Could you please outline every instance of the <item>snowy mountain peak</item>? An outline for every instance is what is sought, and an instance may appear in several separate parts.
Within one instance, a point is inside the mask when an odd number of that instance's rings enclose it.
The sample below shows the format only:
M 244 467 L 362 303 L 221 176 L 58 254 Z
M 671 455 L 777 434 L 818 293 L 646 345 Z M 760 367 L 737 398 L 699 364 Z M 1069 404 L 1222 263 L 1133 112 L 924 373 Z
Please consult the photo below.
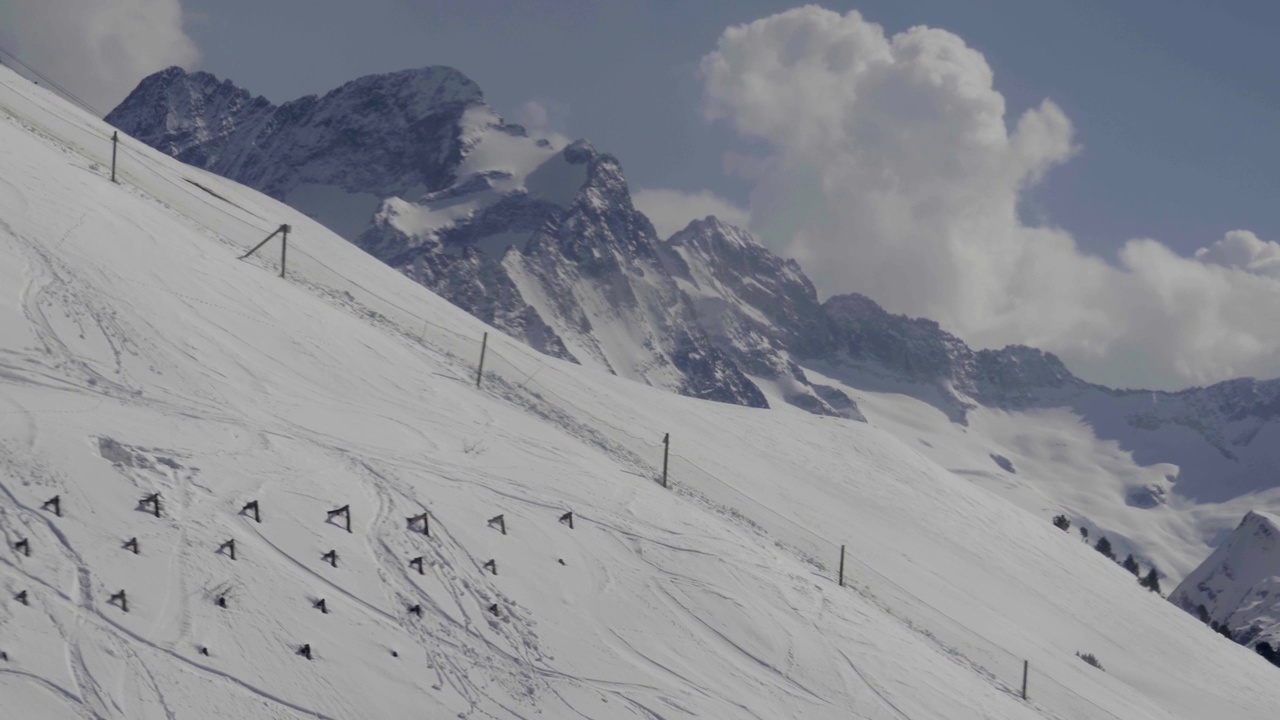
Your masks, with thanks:
M 358 78 L 321 96 L 307 96 L 278 106 L 206 73 L 189 73 L 173 67 L 148 77 L 105 119 L 123 131 L 187 163 L 242 179 L 278 198 L 288 199 L 323 216 L 341 198 L 343 207 L 358 206 L 366 223 L 376 206 L 371 197 L 418 188 L 424 192 L 448 186 L 463 150 L 458 126 L 465 111 L 484 102 L 479 88 L 459 71 L 446 67 L 430 67 Z M 324 187 L 337 188 L 354 197 L 336 196 Z M 339 226 L 352 221 L 339 218 Z
M 552 356 L 600 366 L 617 374 L 698 397 L 764 408 L 768 401 L 723 352 L 714 347 L 658 257 L 658 238 L 650 221 L 635 209 L 620 162 L 582 140 L 563 146 L 551 139 L 531 137 L 524 127 L 509 124 L 488 107 L 475 84 L 452 68 L 427 68 L 356 79 L 320 97 L 311 96 L 275 107 L 209 75 L 189 81 L 180 70 L 154 75 L 107 118 L 126 132 L 184 161 L 237 180 L 291 204 L 469 312 Z
M 684 229 L 672 236 L 668 241 L 672 246 L 680 246 L 691 243 L 697 244 L 703 252 L 726 250 L 741 252 L 751 248 L 764 248 L 750 232 L 721 220 L 715 216 L 707 216 L 703 218 L 694 220 Z
M 1194 571 L 1187 576 L 1171 595 L 1172 600 L 1190 612 L 1197 613 L 1199 606 L 1203 605 L 1212 621 L 1227 625 L 1239 641 L 1246 644 L 1268 641 L 1275 645 L 1280 638 L 1280 515 L 1256 510 L 1248 513 L 1233 533 Z

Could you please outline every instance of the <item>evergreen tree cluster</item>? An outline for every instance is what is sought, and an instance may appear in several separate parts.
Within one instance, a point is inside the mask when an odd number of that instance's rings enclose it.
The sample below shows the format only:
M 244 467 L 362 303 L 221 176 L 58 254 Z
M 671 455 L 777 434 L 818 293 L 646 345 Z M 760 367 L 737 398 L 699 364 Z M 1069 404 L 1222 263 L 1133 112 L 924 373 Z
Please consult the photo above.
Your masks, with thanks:
M 1210 627 L 1213 631 L 1222 635 L 1229 640 L 1237 641 L 1228 625 L 1225 622 L 1221 623 L 1212 619 L 1205 605 L 1202 603 L 1195 607 L 1195 614 L 1200 621 Z M 1189 608 L 1189 603 L 1184 594 L 1180 599 L 1180 603 L 1184 609 Z
M 1147 574 L 1143 576 L 1138 562 L 1130 552 L 1123 561 L 1119 561 L 1109 539 L 1105 535 L 1100 537 L 1094 545 L 1094 549 L 1106 557 L 1119 564 L 1136 577 L 1140 585 L 1158 594 L 1162 594 L 1159 579 L 1159 573 L 1154 563 Z M 1069 531 L 1072 522 L 1063 514 L 1053 517 L 1053 524 L 1064 532 Z M 1079 530 L 1083 540 L 1088 543 L 1089 536 L 1087 528 L 1080 526 Z

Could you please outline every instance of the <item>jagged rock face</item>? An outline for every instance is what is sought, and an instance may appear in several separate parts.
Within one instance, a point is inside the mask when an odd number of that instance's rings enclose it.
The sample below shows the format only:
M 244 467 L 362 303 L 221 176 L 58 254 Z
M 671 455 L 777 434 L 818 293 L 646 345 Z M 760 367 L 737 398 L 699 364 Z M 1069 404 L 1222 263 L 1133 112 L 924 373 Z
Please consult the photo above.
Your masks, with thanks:
M 698 322 L 718 346 L 753 376 L 773 381 L 780 389 L 787 402 L 814 413 L 865 420 L 853 400 L 837 388 L 813 384 L 793 358 L 823 357 L 832 349 L 830 329 L 813 285 L 794 260 L 783 260 L 759 244 L 749 233 L 710 217 L 694 221 L 660 246 L 663 262 L 691 302 Z
M 673 275 L 686 280 L 700 290 L 709 303 L 719 299 L 732 300 L 742 310 L 737 314 L 741 323 L 754 331 L 777 336 L 778 343 L 799 357 L 822 357 L 832 350 L 832 337 L 814 286 L 794 260 L 780 258 L 762 246 L 749 233 L 710 217 L 693 222 L 666 242 L 672 256 Z M 690 266 L 702 270 L 695 276 Z
M 1072 375 L 1055 355 L 1024 346 L 1011 346 L 998 350 L 972 350 L 960 339 L 945 331 L 934 321 L 890 314 L 866 296 L 855 294 L 833 296 L 823 305 L 831 325 L 837 349 L 837 361 L 865 364 L 912 382 L 938 385 L 962 410 L 975 404 L 1014 410 L 1029 407 L 1040 399 L 1037 391 L 1088 386 Z
M 547 301 L 543 311 L 555 317 L 559 328 L 578 354 L 592 357 L 620 374 L 664 385 L 663 377 L 675 379 L 682 394 L 767 408 L 763 394 L 710 340 L 697 321 L 692 308 L 660 260 L 656 232 L 648 219 L 634 208 L 619 165 L 613 156 L 595 154 L 581 144 L 569 147 L 567 159 L 585 161 L 588 179 L 566 213 L 553 219 L 531 237 L 523 253 L 508 252 L 503 264 L 525 285 L 535 283 Z M 615 340 L 620 330 L 653 352 L 651 357 L 637 357 L 629 341 L 621 344 Z M 591 328 L 609 326 L 609 332 L 593 333 Z
M 554 357 L 598 365 L 615 373 L 697 397 L 767 408 L 763 394 L 702 331 L 687 301 L 660 261 L 653 226 L 634 208 L 618 162 L 581 141 L 562 148 L 528 136 L 522 127 L 505 123 L 484 104 L 479 88 L 455 69 L 437 67 L 359 78 L 321 97 L 312 96 L 278 106 L 205 73 L 188 74 L 175 67 L 147 78 L 107 119 L 124 131 L 184 161 L 231 178 L 286 201 L 473 314 Z
M 283 200 L 297 187 L 313 183 L 381 196 L 398 194 L 418 187 L 428 191 L 447 186 L 460 159 L 459 121 L 466 109 L 484 102 L 479 87 L 459 72 L 448 67 L 432 67 L 356 79 L 320 97 L 309 96 L 278 106 L 204 72 L 188 73 L 173 67 L 145 79 L 106 119 L 121 130 L 187 163 L 227 176 Z
M 1170 600 L 1195 615 L 1200 605 L 1204 606 L 1211 620 L 1228 626 L 1237 640 L 1247 646 L 1266 640 L 1274 646 L 1280 639 L 1280 517 L 1269 513 L 1255 511 L 1247 514 L 1232 535 L 1194 571 L 1183 580 L 1170 596 Z

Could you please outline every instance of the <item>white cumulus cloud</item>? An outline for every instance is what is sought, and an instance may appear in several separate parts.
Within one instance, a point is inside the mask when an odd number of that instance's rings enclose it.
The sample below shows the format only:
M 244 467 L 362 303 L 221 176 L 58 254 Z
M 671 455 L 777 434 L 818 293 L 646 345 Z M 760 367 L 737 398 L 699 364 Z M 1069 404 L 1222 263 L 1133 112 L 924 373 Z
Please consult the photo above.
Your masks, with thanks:
M 190 66 L 199 60 L 198 50 L 183 28 L 184 15 L 179 0 L 0 0 L 0 45 L 11 51 L 29 65 L 101 112 L 108 112 L 128 94 L 144 76 L 171 65 Z
M 1202 262 L 1245 271 L 1280 281 L 1280 243 L 1262 240 L 1253 233 L 1245 230 L 1235 230 L 1227 233 L 1223 239 L 1206 248 L 1202 248 L 1195 253 L 1195 257 Z
M 708 191 L 686 192 L 669 189 L 642 189 L 632 192 L 633 204 L 652 221 L 660 237 L 665 239 L 683 229 L 692 221 L 713 215 L 727 223 L 745 228 L 749 226 L 751 218 L 748 210 Z
M 1011 120 L 986 59 L 951 32 L 920 26 L 892 36 L 854 11 L 843 15 L 810 5 L 727 29 L 701 66 L 707 115 L 768 148 L 761 157 L 729 157 L 728 168 L 754 182 L 750 206 L 752 227 L 784 254 L 797 258 L 824 294 L 861 291 L 894 311 L 933 318 L 977 346 L 1025 343 L 1059 353 L 1071 368 L 1089 379 L 1124 386 L 1169 388 L 1245 375 L 1280 376 L 1280 245 L 1238 230 L 1192 257 L 1182 257 L 1152 239 L 1129 241 L 1110 259 L 1084 254 L 1067 231 L 1024 223 L 1017 210 L 1020 196 L 1079 150 L 1070 120 L 1048 99 Z

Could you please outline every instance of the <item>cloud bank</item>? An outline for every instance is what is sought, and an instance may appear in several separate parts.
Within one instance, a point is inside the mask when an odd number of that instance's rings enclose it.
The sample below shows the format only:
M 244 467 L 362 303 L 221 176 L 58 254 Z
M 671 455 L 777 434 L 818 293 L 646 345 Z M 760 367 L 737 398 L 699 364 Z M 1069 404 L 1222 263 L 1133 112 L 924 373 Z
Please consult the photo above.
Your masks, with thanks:
M 763 156 L 729 158 L 728 167 L 754 182 L 750 209 L 753 228 L 784 254 L 797 258 L 824 294 L 862 291 L 895 312 L 931 317 L 978 347 L 1023 343 L 1056 352 L 1082 377 L 1118 386 L 1172 388 L 1247 375 L 1280 376 L 1280 245 L 1238 230 L 1187 258 L 1147 238 L 1127 242 L 1112 259 L 1084 254 L 1064 229 L 1026 224 L 1017 212 L 1021 194 L 1078 151 L 1070 119 L 1048 99 L 1010 122 L 989 64 L 956 34 L 919 26 L 891 37 L 853 11 L 844 15 L 810 6 L 727 29 L 701 65 L 706 116 L 767 147 Z
M 0 2 L 0 45 L 14 53 L 24 61 L 101 112 L 107 112 L 120 102 L 145 75 L 172 65 L 190 66 L 199 59 L 198 49 L 183 29 L 183 13 L 179 0 L 22 0 Z

